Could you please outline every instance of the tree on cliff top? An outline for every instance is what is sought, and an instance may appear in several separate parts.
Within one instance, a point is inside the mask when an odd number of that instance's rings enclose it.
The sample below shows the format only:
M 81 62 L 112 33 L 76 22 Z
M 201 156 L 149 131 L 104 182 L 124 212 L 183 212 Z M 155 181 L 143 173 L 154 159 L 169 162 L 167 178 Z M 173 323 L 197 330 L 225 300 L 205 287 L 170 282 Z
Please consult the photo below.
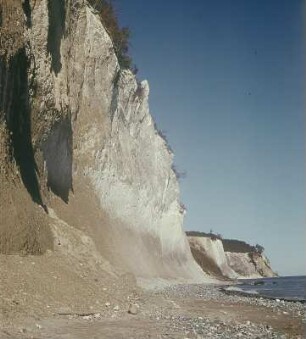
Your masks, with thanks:
M 132 59 L 128 54 L 129 48 L 130 31 L 128 27 L 120 27 L 118 19 L 113 5 L 111 0 L 89 0 L 91 6 L 97 10 L 100 16 L 102 22 L 104 26 L 112 40 L 119 64 L 122 68 L 131 69 L 135 74 L 137 71 L 136 67 L 132 65 Z

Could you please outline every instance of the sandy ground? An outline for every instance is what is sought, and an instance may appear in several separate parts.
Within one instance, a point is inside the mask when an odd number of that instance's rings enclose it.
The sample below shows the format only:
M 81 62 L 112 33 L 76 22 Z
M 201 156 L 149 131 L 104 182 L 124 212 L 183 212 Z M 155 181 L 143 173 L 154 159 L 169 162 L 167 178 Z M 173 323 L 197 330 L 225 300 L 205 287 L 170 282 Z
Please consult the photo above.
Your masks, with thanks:
M 278 303 L 274 301 L 224 294 L 218 285 L 168 285 L 160 281 L 148 281 L 141 286 L 146 285 L 147 289 L 139 288 L 134 277 L 111 264 L 101 253 L 102 245 L 94 241 L 95 237 L 88 233 L 88 229 L 83 227 L 84 219 L 75 220 L 68 214 L 69 210 L 56 208 L 62 212 L 60 217 L 50 208 L 48 217 L 54 245 L 42 255 L 0 255 L 0 339 L 74 339 L 133 338 L 137 339 L 154 338 L 197 339 L 208 338 L 302 338 L 305 322 L 304 306 L 299 303 Z M 128 314 L 131 305 L 137 305 L 137 314 Z M 73 227 L 66 222 L 79 223 L 78 227 Z M 43 214 L 38 206 L 37 215 Z M 77 202 L 71 201 L 76 204 L 75 209 L 79 209 Z M 81 214 L 87 215 L 85 210 Z
M 74 339 L 135 338 L 139 339 L 148 338 L 197 338 L 304 338 L 305 320 L 304 308 L 302 304 L 286 302 L 278 303 L 274 301 L 240 296 L 229 296 L 222 293 L 218 286 L 196 285 L 182 285 L 171 287 L 165 290 L 153 291 L 134 290 L 133 294 L 129 295 L 123 290 L 116 294 L 107 296 L 101 303 L 93 305 L 88 304 L 73 310 L 68 307 L 50 306 L 52 312 L 41 310 L 40 314 L 24 315 L 25 312 L 7 314 L 7 323 L 3 322 L 0 331 L 0 338 L 9 339 L 13 338 L 34 339 Z M 128 310 L 132 302 L 140 306 L 137 314 L 129 314 Z M 122 299 L 117 299 L 119 293 Z

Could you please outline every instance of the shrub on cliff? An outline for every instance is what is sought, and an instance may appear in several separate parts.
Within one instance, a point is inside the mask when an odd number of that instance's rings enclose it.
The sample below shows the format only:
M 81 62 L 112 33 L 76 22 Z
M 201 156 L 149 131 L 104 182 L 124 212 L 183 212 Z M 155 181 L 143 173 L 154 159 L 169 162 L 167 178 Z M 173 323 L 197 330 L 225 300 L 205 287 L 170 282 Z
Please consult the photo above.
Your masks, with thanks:
M 255 250 L 256 249 L 252 246 L 243 241 L 238 240 L 234 239 L 223 239 L 223 246 L 225 251 L 228 252 L 245 253 L 254 252 Z
M 238 240 L 234 239 L 224 239 L 222 235 L 220 234 L 215 234 L 212 229 L 211 229 L 209 233 L 202 232 L 196 231 L 188 231 L 186 232 L 187 236 L 206 237 L 210 238 L 213 240 L 217 240 L 217 239 L 222 241 L 224 249 L 225 252 L 244 253 L 248 253 L 250 258 L 252 258 L 262 254 L 264 251 L 264 247 L 258 244 L 255 245 L 257 246 L 253 246 L 243 241 Z
M 187 236 L 202 237 L 210 238 L 212 240 L 222 240 L 222 235 L 220 234 L 215 234 L 211 229 L 209 233 L 197 231 L 188 231 L 186 232 Z
M 255 249 L 257 253 L 262 254 L 264 251 L 265 250 L 264 247 L 258 244 L 256 244 Z
M 102 22 L 110 37 L 111 37 L 118 60 L 120 66 L 123 68 L 132 70 L 134 74 L 137 73 L 137 69 L 132 63 L 132 58 L 128 55 L 129 49 L 130 30 L 126 27 L 120 27 L 116 13 L 113 5 L 111 0 L 89 0 L 89 2 L 94 9 L 98 11 Z

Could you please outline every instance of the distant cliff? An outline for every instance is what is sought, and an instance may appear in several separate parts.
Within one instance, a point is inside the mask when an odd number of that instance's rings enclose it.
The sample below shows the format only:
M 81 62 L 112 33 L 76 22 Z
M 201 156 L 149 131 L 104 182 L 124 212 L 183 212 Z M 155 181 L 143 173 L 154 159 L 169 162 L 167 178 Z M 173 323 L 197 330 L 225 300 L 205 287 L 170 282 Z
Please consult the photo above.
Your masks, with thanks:
M 188 238 L 192 253 L 196 261 L 207 274 L 217 277 L 234 279 L 239 278 L 255 278 L 276 276 L 271 267 L 269 261 L 263 253 L 262 254 L 263 249 L 260 245 L 252 246 L 242 241 L 229 239 L 223 239 L 219 236 L 211 233 L 191 232 L 187 232 Z

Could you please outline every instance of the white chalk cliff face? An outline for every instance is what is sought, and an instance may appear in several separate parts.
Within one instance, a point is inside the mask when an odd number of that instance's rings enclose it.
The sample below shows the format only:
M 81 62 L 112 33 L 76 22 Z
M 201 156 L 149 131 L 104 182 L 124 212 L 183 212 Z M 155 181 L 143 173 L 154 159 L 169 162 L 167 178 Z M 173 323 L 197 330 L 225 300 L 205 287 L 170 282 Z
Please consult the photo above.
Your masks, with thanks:
M 182 229 L 184 213 L 180 206 L 178 181 L 172 169 L 173 155 L 155 128 L 148 106 L 149 86 L 147 81 L 138 82 L 130 70 L 120 70 L 111 40 L 94 10 L 84 1 L 65 2 L 65 8 L 61 8 L 62 1 L 54 1 L 51 15 L 46 0 L 37 2 L 32 1 L 32 25 L 28 32 L 32 54 L 35 61 L 35 77 L 40 94 L 36 99 L 35 104 L 42 112 L 50 106 L 60 112 L 67 111 L 72 123 L 73 163 L 72 179 L 74 183 L 81 181 L 86 182 L 99 202 L 101 210 L 107 215 L 108 224 L 101 225 L 95 236 L 101 237 L 109 249 L 101 249 L 110 260 L 139 276 L 148 277 L 183 278 L 202 281 L 206 277 L 193 259 L 185 234 Z M 51 44 L 51 54 L 46 54 L 48 40 L 57 39 L 55 47 Z M 63 34 L 56 28 L 50 37 L 50 25 L 57 27 L 65 27 Z M 60 22 L 61 16 L 56 14 L 62 10 L 66 11 L 64 21 Z M 52 170 L 47 161 L 47 171 Z M 49 19 L 45 14 L 49 11 Z
M 263 254 L 247 253 L 241 253 L 225 252 L 225 253 L 229 266 L 239 274 L 240 278 L 253 278 L 272 277 L 276 276 L 276 275 L 271 268 L 268 260 Z
M 225 254 L 222 242 L 220 239 L 211 239 L 210 237 L 188 236 L 189 243 L 192 250 L 193 255 L 204 271 L 213 275 L 221 277 L 225 277 L 233 279 L 237 278 L 240 276 L 229 266 L 227 258 Z
M 192 254 L 182 226 L 185 213 L 180 204 L 179 184 L 172 168 L 173 154 L 156 129 L 148 107 L 149 86 L 147 81 L 138 82 L 132 71 L 120 69 L 111 38 L 104 27 L 98 14 L 86 0 L 27 0 L 23 1 L 5 2 L 1 8 L 0 77 L 0 124 L 0 178 L 1 182 L 0 201 L 3 213 L 0 229 L 0 253 L 21 253 L 40 254 L 58 246 L 62 224 L 73 233 L 74 229 L 93 240 L 90 246 L 108 264 L 120 272 L 130 272 L 140 278 L 164 278 L 196 282 L 213 281 L 214 277 L 222 278 L 226 277 L 249 276 L 256 272 L 261 275 L 270 274 L 263 258 L 239 253 L 224 253 L 222 241 L 195 237 L 191 240 Z M 13 207 L 6 197 L 13 193 L 16 203 Z M 193 254 L 202 268 L 194 261 Z
M 239 279 L 244 278 L 253 278 L 272 277 L 276 275 L 271 268 L 268 259 L 263 254 L 252 252 L 245 253 L 231 252 L 225 252 L 223 245 L 222 240 L 204 236 L 188 236 L 189 243 L 194 257 L 198 263 L 207 274 L 221 278 Z

